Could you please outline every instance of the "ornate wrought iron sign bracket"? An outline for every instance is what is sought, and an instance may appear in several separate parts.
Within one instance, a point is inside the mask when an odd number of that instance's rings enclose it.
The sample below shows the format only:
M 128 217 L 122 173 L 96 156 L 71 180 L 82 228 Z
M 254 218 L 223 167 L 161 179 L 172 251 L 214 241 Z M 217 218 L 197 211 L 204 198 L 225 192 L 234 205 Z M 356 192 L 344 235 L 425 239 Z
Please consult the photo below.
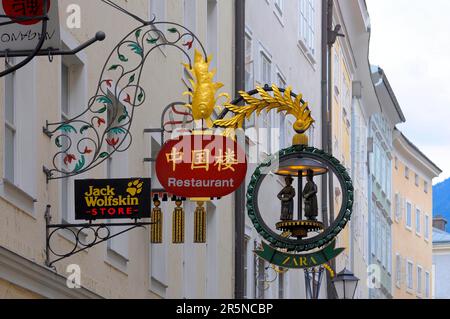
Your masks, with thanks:
M 51 220 L 52 218 L 50 212 L 51 206 L 48 205 L 45 213 L 46 229 L 46 259 L 45 263 L 47 267 L 54 268 L 54 264 L 97 245 L 128 232 L 137 228 L 142 228 L 147 226 L 155 224 L 151 222 L 139 222 L 136 220 L 132 223 L 107 223 L 93 224 L 92 222 L 79 224 L 51 224 Z M 51 241 L 54 235 L 60 231 L 68 231 L 73 237 L 73 248 L 69 251 L 64 253 L 56 252 L 52 247 Z M 127 227 L 125 229 L 113 234 L 110 228 L 113 227 Z M 51 255 L 55 256 L 56 259 L 51 260 Z

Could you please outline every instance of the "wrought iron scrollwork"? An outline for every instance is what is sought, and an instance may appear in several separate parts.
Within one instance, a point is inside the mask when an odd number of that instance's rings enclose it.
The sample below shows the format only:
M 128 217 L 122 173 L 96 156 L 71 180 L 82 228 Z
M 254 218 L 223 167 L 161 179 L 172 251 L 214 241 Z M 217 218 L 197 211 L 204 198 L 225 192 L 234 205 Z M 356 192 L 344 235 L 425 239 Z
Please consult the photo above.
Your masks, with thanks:
M 58 148 L 52 160 L 52 167 L 45 170 L 48 180 L 65 178 L 81 174 L 94 168 L 102 163 L 116 152 L 125 152 L 131 145 L 132 141 L 131 128 L 136 109 L 146 102 L 148 94 L 141 85 L 141 80 L 145 63 L 150 54 L 160 47 L 172 47 L 178 49 L 186 58 L 189 64 L 193 65 L 189 51 L 194 47 L 199 47 L 203 55 L 207 58 L 206 50 L 195 34 L 180 24 L 169 22 L 160 22 L 153 20 L 140 26 L 129 33 L 117 44 L 110 54 L 102 70 L 95 95 L 91 97 L 85 110 L 77 116 L 67 121 L 47 124 L 44 130 L 52 139 Z
M 46 221 L 46 265 L 51 269 L 55 263 L 79 253 L 97 245 L 135 229 L 144 227 L 153 224 L 150 222 L 138 222 L 137 220 L 133 223 L 108 223 L 94 224 L 90 223 L 84 224 L 51 224 L 50 206 L 47 206 L 45 217 Z M 61 231 L 65 231 L 70 233 L 69 236 L 73 236 L 73 247 L 65 252 L 57 252 L 52 247 L 52 237 Z M 126 227 L 126 228 L 116 233 L 111 233 L 111 227 Z M 56 256 L 57 258 L 52 261 L 49 254 Z

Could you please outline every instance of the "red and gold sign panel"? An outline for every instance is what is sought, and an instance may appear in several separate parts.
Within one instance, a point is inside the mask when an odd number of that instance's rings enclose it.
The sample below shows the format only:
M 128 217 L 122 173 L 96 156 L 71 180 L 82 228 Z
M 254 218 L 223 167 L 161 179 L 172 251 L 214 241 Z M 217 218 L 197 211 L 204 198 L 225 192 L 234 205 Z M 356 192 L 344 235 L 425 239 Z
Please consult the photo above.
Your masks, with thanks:
M 43 16 L 44 12 L 44 0 L 2 0 L 3 7 L 6 15 L 12 18 L 19 17 L 36 17 Z M 36 19 L 29 20 L 23 21 L 17 19 L 16 22 L 23 25 L 31 25 L 39 23 L 42 20 Z M 49 11 L 51 2 L 52 1 L 48 0 L 47 3 L 47 12 Z
M 223 197 L 230 194 L 239 188 L 245 178 L 247 169 L 247 160 L 244 150 L 234 141 L 227 137 L 216 135 L 197 135 L 184 135 L 175 140 L 168 141 L 162 148 L 158 156 L 156 163 L 156 170 L 159 181 L 165 190 L 179 197 L 194 198 L 210 198 Z

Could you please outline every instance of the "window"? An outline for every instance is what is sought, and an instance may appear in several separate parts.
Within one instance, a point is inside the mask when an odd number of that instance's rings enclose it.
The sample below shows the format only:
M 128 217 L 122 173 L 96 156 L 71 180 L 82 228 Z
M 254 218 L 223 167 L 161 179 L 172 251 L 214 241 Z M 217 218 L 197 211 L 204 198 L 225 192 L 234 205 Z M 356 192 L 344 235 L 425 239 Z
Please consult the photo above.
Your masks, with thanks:
M 271 121 L 270 114 L 263 112 L 260 117 L 259 128 L 259 139 L 258 141 L 261 146 L 261 152 L 270 153 L 271 143 L 271 134 L 268 130 L 271 126 Z M 263 86 L 267 84 L 270 85 L 271 83 L 271 77 L 272 67 L 271 62 L 267 54 L 261 51 L 261 83 Z
M 419 175 L 417 174 L 415 174 L 415 185 L 418 186 L 419 186 Z
M 430 298 L 430 274 L 429 272 L 425 272 L 425 298 Z
M 429 189 L 428 191 L 429 186 L 428 188 L 428 182 L 426 181 L 424 181 L 424 192 L 428 194 Z
M 385 225 L 382 222 L 381 231 L 381 237 L 380 235 L 381 243 L 381 262 L 385 269 L 387 269 L 387 246 L 387 234 Z
M 397 287 L 400 288 L 401 286 L 401 258 L 400 254 L 397 253 L 396 256 L 396 269 L 395 267 L 396 272 L 395 279 Z
M 271 83 L 271 62 L 267 55 L 265 53 L 261 52 L 261 84 L 264 86 L 266 84 L 270 85 Z
M 417 267 L 417 294 L 420 295 L 422 294 L 422 267 L 418 266 Z
M 8 180 L 13 183 L 15 182 L 15 162 L 16 146 L 15 105 L 15 71 L 5 77 L 5 122 L 5 126 L 4 165 L 4 177 Z
M 279 133 L 277 137 L 276 138 L 276 143 L 272 143 L 274 144 L 278 143 L 278 145 L 274 145 L 275 147 L 278 146 L 278 149 L 285 148 L 286 144 L 286 115 L 284 114 L 278 113 L 274 110 L 271 112 L 273 113 L 273 117 L 277 124 L 277 128 L 279 128 Z M 277 79 L 276 83 L 279 88 L 283 88 L 283 90 L 287 86 L 285 78 L 282 76 L 281 72 L 277 72 Z M 277 151 L 277 149 L 274 149 L 274 151 Z
M 211 69 L 217 69 L 218 49 L 219 34 L 218 29 L 218 9 L 217 0 L 208 0 L 207 3 L 207 44 L 208 54 L 212 54 L 214 58 L 211 62 Z
M 409 179 L 409 169 L 406 165 L 405 167 L 404 174 L 406 179 Z
M 392 274 L 392 253 L 391 255 L 392 249 L 392 235 L 391 230 L 388 225 L 387 232 L 387 269 L 389 274 Z
M 340 61 L 339 53 L 338 49 L 334 46 L 333 61 L 332 69 L 333 71 L 333 81 L 336 99 L 339 96 L 340 92 L 340 79 L 341 81 L 340 74 L 341 74 L 340 69 L 341 68 Z
M 372 201 L 371 203 L 370 222 L 370 232 L 371 236 L 370 237 L 370 253 L 373 255 L 377 254 L 376 253 L 375 245 L 376 231 L 375 212 L 375 208 L 374 208 L 376 204 Z
M 109 142 L 107 148 L 107 152 L 112 155 L 108 158 L 106 168 L 108 178 L 125 178 L 129 176 L 128 171 L 128 152 L 118 152 L 114 151 L 120 146 L 113 143 L 120 143 L 121 136 L 116 134 L 113 129 L 107 133 Z M 108 262 L 112 262 L 122 270 L 126 271 L 127 264 L 129 260 L 129 234 L 122 234 L 121 236 L 110 239 L 107 243 L 108 251 Z M 116 128 L 119 124 L 119 119 L 126 107 L 117 100 L 111 92 L 107 95 L 113 102 L 107 111 L 107 126 L 110 128 Z M 114 235 L 124 230 L 126 228 L 118 226 L 111 228 L 111 234 Z M 116 221 L 111 221 L 109 222 L 113 223 Z
M 406 227 L 410 229 L 412 228 L 412 204 L 408 202 L 406 204 Z
M 420 209 L 416 208 L 416 217 L 415 222 L 416 230 L 416 234 L 420 234 L 421 232 L 421 213 Z
M 304 47 L 305 49 L 309 51 L 312 56 L 316 55 L 315 54 L 315 0 L 300 0 L 300 42 Z
M 398 194 L 397 192 L 394 197 L 395 203 L 394 201 L 395 206 L 394 207 L 395 215 L 395 219 L 398 223 L 401 217 L 400 197 L 400 196 L 399 192 Z
M 254 88 L 254 73 L 253 46 L 253 42 L 251 37 L 249 33 L 246 33 L 245 38 L 245 87 L 246 91 L 248 91 Z
M 407 288 L 410 290 L 414 289 L 413 288 L 413 263 L 409 261 L 407 263 Z
M 430 229 L 429 220 L 429 215 L 425 214 L 424 217 L 424 236 L 427 241 L 429 238 L 429 227 Z
M 381 219 L 377 213 L 376 232 L 377 236 L 376 240 L 377 250 L 376 248 L 377 253 L 377 257 L 380 262 L 382 262 L 382 250 L 383 252 L 382 245 L 382 239 L 383 241 L 382 232 L 382 228 Z
M 396 157 L 395 156 L 394 161 L 395 168 L 397 171 L 398 167 L 398 158 Z
M 70 96 L 69 67 L 62 62 L 61 69 L 61 94 L 60 98 L 61 108 L 61 121 L 64 122 L 69 120 L 71 115 L 70 104 Z M 69 178 L 61 179 L 61 216 L 63 222 L 73 222 L 69 218 L 73 204 L 72 197 L 68 195 L 70 194 L 73 187 L 73 179 Z M 69 146 L 69 142 L 67 138 L 61 138 L 63 149 L 67 149 Z
M 2 181 L 0 184 L 0 193 L 14 205 L 28 214 L 33 215 L 35 211 L 35 200 L 37 192 L 38 160 L 35 159 L 37 147 L 38 126 L 37 115 L 36 83 L 35 79 L 36 69 L 36 62 L 32 61 L 23 68 L 6 76 L 2 90 L 4 91 L 3 99 L 0 103 L 4 106 L 3 111 L 3 132 L 1 133 L 3 140 L 3 172 Z M 16 58 L 5 62 L 5 68 L 10 68 L 12 64 L 16 64 L 21 62 L 24 58 Z

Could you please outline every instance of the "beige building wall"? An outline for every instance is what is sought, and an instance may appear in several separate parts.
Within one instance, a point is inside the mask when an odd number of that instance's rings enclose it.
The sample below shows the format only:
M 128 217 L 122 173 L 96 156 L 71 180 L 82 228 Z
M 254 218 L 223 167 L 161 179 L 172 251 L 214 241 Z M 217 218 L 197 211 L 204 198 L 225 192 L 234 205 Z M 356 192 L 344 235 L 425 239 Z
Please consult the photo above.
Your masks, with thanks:
M 406 138 L 400 131 L 396 130 L 394 134 L 394 143 L 393 185 L 392 204 L 394 220 L 392 227 L 393 297 L 397 299 L 432 299 L 432 189 L 432 180 L 442 172 Z
M 0 246 L 42 267 L 45 262 L 45 225 L 44 214 L 47 205 L 51 205 L 52 223 L 61 223 L 65 219 L 73 223 L 73 191 L 68 193 L 70 211 L 64 212 L 62 198 L 62 181 L 54 180 L 47 183 L 42 168 L 51 166 L 52 156 L 57 152 L 56 145 L 41 131 L 47 121 L 57 122 L 61 121 L 61 84 L 62 64 L 68 67 L 71 117 L 86 109 L 88 100 L 95 92 L 100 74 L 108 55 L 117 43 L 131 30 L 139 25 L 137 21 L 98 1 L 76 1 L 81 9 L 81 29 L 66 28 L 67 6 L 74 1 L 62 0 L 59 4 L 62 41 L 65 47 L 73 48 L 94 36 L 97 30 L 105 31 L 107 40 L 95 44 L 73 57 L 55 57 L 52 63 L 45 57 L 37 58 L 25 68 L 15 73 L 15 118 L 17 125 L 14 180 L 8 181 L 4 165 L 5 151 L 5 129 L 0 135 L 0 219 Z M 174 206 L 171 202 L 163 205 L 166 223 L 163 246 L 150 245 L 149 228 L 138 229 L 121 236 L 109 243 L 104 243 L 56 264 L 56 273 L 67 277 L 66 266 L 77 263 L 81 270 L 81 283 L 84 288 L 104 298 L 205 298 L 209 297 L 228 298 L 233 297 L 233 230 L 232 195 L 209 205 L 208 245 L 194 245 L 192 236 L 186 236 L 186 245 L 172 245 L 169 220 Z M 142 161 L 151 155 L 151 138 L 143 129 L 160 127 L 160 115 L 167 104 L 177 101 L 188 102 L 181 94 L 187 89 L 182 82 L 184 57 L 175 49 L 165 48 L 156 52 L 147 60 L 141 84 L 147 93 L 146 103 L 136 111 L 132 127 L 133 143 L 125 155 L 114 156 L 114 177 L 152 177 L 156 180 L 151 164 Z M 218 71 L 216 79 L 225 83 L 224 92 L 233 92 L 233 1 L 131 0 L 115 2 L 148 21 L 151 12 L 158 12 L 157 20 L 173 21 L 184 25 L 188 23 L 208 49 L 216 52 L 215 61 Z M 38 290 L 27 292 L 11 285 L 13 279 L 0 270 L 0 294 L 7 296 L 37 297 L 51 295 Z M 69 232 L 60 232 L 51 244 L 57 252 L 70 250 L 74 243 Z M 107 162 L 77 178 L 107 178 Z M 0 84 L 0 121 L 5 124 L 5 78 Z M 192 232 L 193 204 L 186 202 L 187 235 Z M 208 31 L 211 38 L 217 37 L 217 43 L 208 43 Z M 69 189 L 72 189 L 73 178 L 69 180 Z

